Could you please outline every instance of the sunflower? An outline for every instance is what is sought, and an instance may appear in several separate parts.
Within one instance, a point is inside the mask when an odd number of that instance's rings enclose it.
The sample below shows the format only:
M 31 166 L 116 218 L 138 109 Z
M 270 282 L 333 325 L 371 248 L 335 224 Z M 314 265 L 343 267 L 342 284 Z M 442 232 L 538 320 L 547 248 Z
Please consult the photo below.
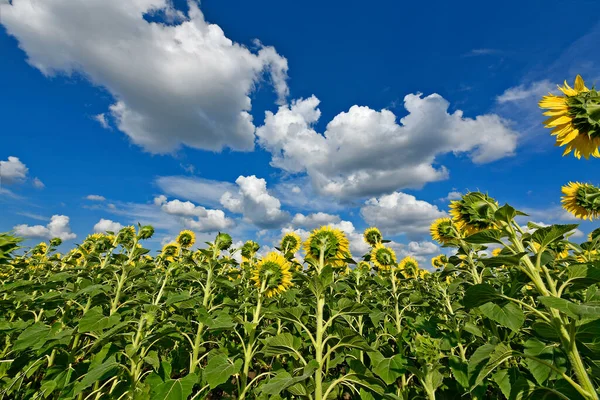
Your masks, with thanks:
M 401 272 L 407 277 L 416 277 L 419 273 L 419 268 L 417 260 L 416 260 L 410 256 L 408 256 L 401 260 L 397 268 Z
M 321 250 L 323 250 L 325 261 L 330 263 L 335 267 L 345 267 L 345 259 L 351 257 L 349 247 L 349 242 L 344 233 L 340 230 L 332 228 L 328 226 L 324 226 L 314 230 L 304 244 L 304 249 L 306 253 L 306 257 L 315 261 L 319 260 Z
M 299 235 L 294 232 L 287 232 L 282 238 L 280 243 L 280 247 L 281 251 L 285 254 L 289 253 L 294 254 L 300 249 L 301 245 L 301 239 Z
M 443 254 L 441 254 L 437 256 L 432 258 L 431 263 L 434 268 L 443 268 L 448 261 L 447 256 Z
M 260 248 L 259 244 L 251 240 L 250 240 L 246 242 L 245 242 L 241 249 L 242 261 L 242 262 L 246 262 L 253 258 L 256 253 Z
M 366 272 L 370 272 L 371 270 L 371 266 L 368 262 L 364 261 L 360 261 L 357 266 L 357 268 L 359 271 Z
M 42 255 L 46 254 L 47 250 L 48 250 L 48 246 L 45 242 L 41 242 L 33 249 L 33 253 Z
M 592 220 L 600 216 L 600 189 L 590 184 L 585 184 L 577 182 L 570 182 L 569 184 L 562 187 L 562 192 L 564 195 L 561 200 L 564 209 L 578 218 Z
M 136 231 L 134 226 L 127 226 L 125 227 L 124 227 L 119 231 L 117 235 L 117 239 L 118 243 L 123 244 L 133 240 L 136 234 Z
M 195 242 L 196 238 L 194 232 L 189 230 L 184 230 L 179 233 L 179 234 L 176 239 L 176 242 L 183 248 L 187 248 L 192 247 Z
M 380 243 L 377 243 L 373 248 L 371 252 L 370 258 L 372 263 L 374 264 L 378 271 L 386 271 L 391 269 L 391 267 L 397 263 L 396 258 L 395 252 L 391 248 L 387 247 Z
M 279 253 L 275 252 L 271 252 L 257 263 L 252 272 L 251 280 L 254 281 L 256 286 L 260 288 L 264 288 L 264 294 L 268 297 L 272 297 L 286 291 L 292 284 L 291 280 L 292 276 L 290 269 L 290 264 L 286 258 Z
M 544 123 L 545 127 L 553 129 L 551 134 L 556 137 L 556 146 L 566 146 L 563 156 L 573 152 L 574 156 L 579 159 L 582 155 L 587 160 L 591 154 L 594 157 L 600 157 L 600 95 L 594 88 L 588 89 L 580 75 L 577 75 L 573 89 L 565 81 L 563 86 L 559 88 L 565 96 L 558 96 L 550 93 L 539 102 L 540 109 L 548 109 L 543 115 L 550 117 Z
M 589 233 L 588 237 L 588 241 L 592 241 L 599 237 L 600 237 L 600 228 L 598 228 Z
M 166 244 L 162 249 L 161 256 L 166 259 L 170 259 L 171 262 L 173 259 L 172 257 L 179 255 L 180 248 L 181 248 L 179 243 L 174 242 Z
M 452 216 L 452 222 L 455 224 L 459 231 L 463 232 L 467 235 L 471 235 L 485 229 L 490 229 L 494 227 L 494 214 L 498 209 L 498 204 L 496 200 L 480 192 L 470 192 L 463 196 L 461 200 L 452 201 L 450 207 L 450 213 Z
M 379 229 L 375 227 L 369 227 L 364 231 L 363 236 L 364 241 L 368 244 L 373 247 L 382 242 L 382 235 Z
M 450 218 L 439 218 L 432 223 L 430 227 L 430 231 L 432 238 L 441 244 L 445 244 L 454 238 L 454 232 L 452 228 L 452 222 Z

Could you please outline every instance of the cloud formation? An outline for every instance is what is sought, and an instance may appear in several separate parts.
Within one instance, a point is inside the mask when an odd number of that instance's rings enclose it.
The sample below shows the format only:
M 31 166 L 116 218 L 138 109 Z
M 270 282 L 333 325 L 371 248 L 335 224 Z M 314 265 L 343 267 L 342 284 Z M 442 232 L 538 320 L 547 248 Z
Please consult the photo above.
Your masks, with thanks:
M 44 238 L 46 239 L 59 238 L 64 241 L 77 238 L 76 234 L 72 232 L 69 223 L 70 220 L 68 216 L 62 215 L 53 215 L 50 221 L 46 226 L 40 225 L 36 225 L 32 226 L 24 224 L 17 225 L 13 228 L 16 235 L 28 238 Z
M 410 94 L 404 97 L 404 105 L 409 114 L 398 121 L 396 116 L 389 110 L 376 111 L 368 107 L 356 105 L 334 117 L 328 124 L 323 135 L 313 128 L 320 118 L 319 101 L 315 96 L 294 101 L 289 105 L 281 106 L 275 114 L 267 110 L 264 125 L 256 129 L 260 145 L 272 153 L 271 165 L 291 173 L 307 173 L 313 185 L 320 194 L 344 200 L 388 193 L 401 188 L 419 188 L 427 183 L 448 178 L 447 168 L 435 164 L 437 157 L 444 154 L 464 155 L 477 164 L 487 163 L 513 155 L 517 144 L 517 134 L 508 127 L 508 123 L 497 115 L 489 114 L 467 119 L 460 110 L 448 113 L 449 103 L 437 93 L 424 97 L 420 94 Z
M 15 37 L 28 57 L 28 62 L 47 76 L 79 74 L 111 93 L 115 101 L 108 110 L 94 117 L 105 128 L 112 122 L 137 145 L 152 153 L 170 153 L 183 145 L 199 149 L 219 151 L 225 147 L 248 152 L 254 148 L 255 128 L 250 113 L 252 105 L 249 95 L 266 76 L 281 102 L 287 95 L 287 60 L 270 47 L 255 41 L 253 51 L 229 39 L 218 25 L 207 22 L 195 1 L 190 1 L 187 15 L 174 8 L 170 0 L 92 0 L 77 2 L 66 0 L 20 0 L 0 5 L 1 22 L 9 34 Z M 161 17 L 167 23 L 151 22 L 144 18 L 149 15 Z

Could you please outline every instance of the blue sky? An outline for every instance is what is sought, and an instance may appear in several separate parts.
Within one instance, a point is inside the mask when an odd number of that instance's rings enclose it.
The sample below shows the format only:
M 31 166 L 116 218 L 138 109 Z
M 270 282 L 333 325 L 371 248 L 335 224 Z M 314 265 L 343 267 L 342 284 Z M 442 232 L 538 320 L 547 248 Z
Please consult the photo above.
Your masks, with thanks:
M 440 252 L 426 233 L 431 220 L 445 214 L 449 198 L 471 190 L 482 190 L 529 213 L 533 221 L 544 223 L 573 222 L 560 207 L 560 187 L 571 180 L 597 183 L 598 162 L 564 157 L 541 125 L 543 118 L 536 104 L 539 97 L 580 72 L 590 85 L 600 83 L 598 44 L 600 40 L 600 3 L 593 1 L 507 2 L 492 8 L 479 2 L 360 2 L 356 1 L 252 2 L 227 0 L 195 2 L 156 0 L 92 0 L 75 4 L 66 0 L 0 0 L 0 89 L 2 185 L 0 192 L 0 231 L 15 230 L 29 237 L 28 244 L 59 234 L 70 247 L 94 231 L 138 222 L 154 224 L 158 230 L 150 246 L 156 250 L 183 228 L 195 229 L 201 239 L 209 240 L 218 229 L 231 232 L 235 240 L 258 239 L 267 249 L 288 229 L 304 234 L 320 223 L 331 223 L 347 231 L 357 256 L 365 250 L 359 233 L 372 223 L 382 227 L 399 255 L 413 255 L 423 261 Z M 583 223 L 581 233 L 590 232 L 594 224 Z

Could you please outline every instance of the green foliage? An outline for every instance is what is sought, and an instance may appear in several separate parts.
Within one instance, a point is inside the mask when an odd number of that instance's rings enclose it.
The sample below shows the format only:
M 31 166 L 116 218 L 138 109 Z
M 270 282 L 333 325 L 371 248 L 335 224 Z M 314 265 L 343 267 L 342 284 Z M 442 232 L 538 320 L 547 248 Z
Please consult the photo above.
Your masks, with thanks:
M 507 205 L 499 208 L 488 202 L 482 203 L 487 228 L 467 235 L 459 231 L 452 244 L 457 250 L 440 271 L 370 271 L 368 254 L 358 268 L 341 268 L 339 259 L 313 258 L 303 265 L 292 259 L 294 254 L 282 254 L 292 265 L 292 287 L 270 298 L 252 278 L 258 248 L 254 242 L 247 242 L 244 249 L 233 249 L 231 236 L 221 232 L 207 247 L 196 250 L 174 247 L 152 258 L 142 242 L 153 235 L 152 226 L 126 227 L 114 235 L 92 235 L 63 257 L 54 251 L 59 242 L 39 245 L 21 255 L 15 255 L 20 239 L 0 234 L 0 399 L 236 399 L 524 399 L 539 395 L 549 399 L 597 399 L 600 382 L 600 240 L 592 240 L 577 246 L 566 239 L 575 225 L 533 227 L 526 233 L 513 219 L 524 214 Z M 490 244 L 502 247 L 493 257 L 485 246 Z M 233 258 L 240 250 L 245 258 L 241 264 Z

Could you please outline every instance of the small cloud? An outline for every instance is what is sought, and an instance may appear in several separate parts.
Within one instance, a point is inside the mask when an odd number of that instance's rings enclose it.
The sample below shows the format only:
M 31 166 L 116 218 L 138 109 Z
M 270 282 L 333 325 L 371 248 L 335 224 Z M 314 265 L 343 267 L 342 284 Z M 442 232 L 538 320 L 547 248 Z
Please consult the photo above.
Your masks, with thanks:
M 110 127 L 106 118 L 105 113 L 101 113 L 96 115 L 92 118 L 94 119 L 98 122 L 99 122 L 102 127 L 106 129 L 109 129 Z
M 106 198 L 105 197 L 100 195 L 91 194 L 85 197 L 85 199 L 92 201 L 97 201 L 101 202 L 106 200 Z
M 105 219 L 100 219 L 100 221 L 94 225 L 94 232 L 99 233 L 103 233 L 108 231 L 113 232 L 118 232 L 123 226 L 119 223 L 111 220 Z
M 38 177 L 34 178 L 32 183 L 34 187 L 38 189 L 42 189 L 45 188 L 45 184 L 38 178 L 36 178 Z
M 462 56 L 465 57 L 474 57 L 478 56 L 495 55 L 501 54 L 504 52 L 498 49 L 486 48 L 480 48 L 478 49 L 473 49 L 467 53 Z
M 187 172 L 191 174 L 194 174 L 196 170 L 195 166 L 191 164 L 186 164 L 180 163 L 180 167 Z
M 501 104 L 512 102 L 518 102 L 532 98 L 540 98 L 544 95 L 552 91 L 556 87 L 548 80 L 543 80 L 541 81 L 533 82 L 527 85 L 523 84 L 508 89 L 502 94 L 496 98 L 496 101 Z
M 14 231 L 16 235 L 28 238 L 40 238 L 51 239 L 57 237 L 64 241 L 76 238 L 76 234 L 72 232 L 69 224 L 70 218 L 64 215 L 53 215 L 50 220 L 50 221 L 46 226 L 38 225 L 32 226 L 24 224 L 17 225 L 13 227 Z
M 450 191 L 446 197 L 440 198 L 440 201 L 450 201 L 457 200 L 461 199 L 463 195 L 461 192 L 455 191 Z
M 46 221 L 50 218 L 41 215 L 27 212 L 17 212 L 17 215 L 25 216 L 26 217 L 37 220 L 44 221 Z

